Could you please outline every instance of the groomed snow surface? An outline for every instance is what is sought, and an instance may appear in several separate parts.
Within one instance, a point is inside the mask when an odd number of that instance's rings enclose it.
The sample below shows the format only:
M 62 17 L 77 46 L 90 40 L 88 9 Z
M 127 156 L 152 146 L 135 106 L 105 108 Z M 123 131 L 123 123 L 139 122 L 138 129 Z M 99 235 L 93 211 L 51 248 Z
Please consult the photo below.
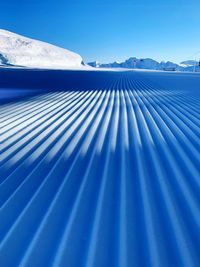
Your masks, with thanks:
M 50 71 L 12 70 L 0 70 L 0 88 L 3 88 L 4 99 L 0 111 L 1 127 L 0 202 L 1 211 L 0 236 L 0 266 L 5 267 L 168 267 L 198 267 L 200 263 L 200 138 L 200 75 L 185 73 L 143 72 Z M 18 93 L 21 99 L 16 101 Z

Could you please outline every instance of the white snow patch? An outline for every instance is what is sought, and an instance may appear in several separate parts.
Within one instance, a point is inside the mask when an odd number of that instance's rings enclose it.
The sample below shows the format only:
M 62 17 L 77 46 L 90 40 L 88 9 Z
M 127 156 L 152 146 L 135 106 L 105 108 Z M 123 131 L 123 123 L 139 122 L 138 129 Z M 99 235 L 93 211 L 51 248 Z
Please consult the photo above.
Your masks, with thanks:
M 9 66 L 10 65 L 27 67 L 46 68 L 80 68 L 84 67 L 82 63 L 83 61 L 81 56 L 73 52 L 50 44 L 40 41 L 28 38 L 5 30 L 0 29 L 0 64 Z

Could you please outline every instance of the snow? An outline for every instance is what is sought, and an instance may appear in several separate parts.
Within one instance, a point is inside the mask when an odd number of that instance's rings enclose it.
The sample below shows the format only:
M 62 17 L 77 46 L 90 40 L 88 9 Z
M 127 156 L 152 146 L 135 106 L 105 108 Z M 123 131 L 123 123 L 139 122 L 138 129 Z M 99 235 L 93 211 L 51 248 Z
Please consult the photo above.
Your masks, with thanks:
M 195 60 L 186 60 L 188 61 L 184 61 L 179 64 L 185 66 L 187 67 L 197 65 L 198 62 Z
M 2 267 L 17 266 L 70 266 L 75 267 L 84 266 L 97 267 L 101 266 L 124 267 L 133 266 L 156 267 L 161 266 L 192 267 L 199 266 L 200 260 L 199 204 L 200 190 L 199 182 L 200 148 L 199 136 L 200 130 L 200 75 L 191 73 L 167 73 L 153 70 L 120 72 L 45 71 L 9 70 L 5 69 L 0 72 L 0 87 L 9 99 L 1 106 L 0 113 L 1 120 L 0 169 L 1 192 L 0 196 L 1 214 L 0 232 L 1 244 L 0 262 Z
M 92 62 L 89 62 L 88 65 L 95 68 L 99 68 L 101 66 L 100 62 L 96 61 Z
M 132 57 L 122 62 L 121 63 L 116 61 L 112 63 L 103 64 L 99 64 L 96 67 L 94 63 L 89 63 L 87 64 L 94 67 L 107 68 L 119 68 L 136 69 L 143 69 L 158 70 L 162 70 L 168 68 L 179 68 L 179 65 L 176 64 L 172 62 L 162 62 L 160 63 L 150 58 L 140 59 L 139 59 L 135 57 Z
M 5 30 L 0 29 L 0 65 L 13 66 L 17 66 L 43 68 L 84 68 L 82 57 L 74 52 L 61 48 L 47 43 L 22 36 Z
M 114 61 L 116 62 L 103 64 L 98 63 L 98 65 L 93 62 L 87 64 L 91 66 L 98 68 L 110 68 L 114 69 L 118 68 L 122 69 L 123 68 L 128 69 L 132 69 L 136 70 L 139 69 L 146 70 L 175 71 L 193 71 L 195 62 L 196 61 L 190 60 L 182 62 L 179 64 L 173 62 L 167 61 L 168 62 L 163 61 L 159 62 L 150 58 L 143 58 L 139 59 L 135 57 L 130 57 L 130 58 L 124 61 L 125 62 L 120 62 Z M 197 66 L 195 71 L 199 71 L 199 67 Z
M 158 62 L 150 58 L 145 58 L 139 59 L 135 57 L 131 57 L 123 62 L 114 61 L 116 62 L 106 64 L 102 64 L 97 61 L 91 62 L 87 65 L 83 63 L 83 60 L 81 56 L 71 51 L 56 46 L 45 42 L 40 41 L 25 37 L 9 31 L 0 29 L 0 67 L 10 67 L 14 68 L 19 67 L 33 68 L 46 69 L 71 69 L 92 70 L 90 69 L 98 70 L 102 69 L 104 70 L 111 69 L 116 71 L 118 69 L 130 69 L 163 70 L 171 70 L 173 69 L 177 71 L 194 71 L 194 62 L 196 61 L 191 60 L 185 61 L 178 64 L 171 62 Z M 199 65 L 197 66 L 195 71 L 200 71 Z

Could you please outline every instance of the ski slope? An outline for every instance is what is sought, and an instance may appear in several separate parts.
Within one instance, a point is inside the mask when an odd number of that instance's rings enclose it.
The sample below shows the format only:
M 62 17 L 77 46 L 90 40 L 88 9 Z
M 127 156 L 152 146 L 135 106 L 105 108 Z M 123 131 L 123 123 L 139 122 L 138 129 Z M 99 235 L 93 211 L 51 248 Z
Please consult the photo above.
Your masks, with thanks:
M 52 266 L 87 267 L 196 267 L 200 266 L 200 115 L 200 75 L 187 73 L 123 71 L 113 72 L 105 71 L 54 71 L 0 70 L 1 103 L 0 116 L 1 122 L 0 207 L 0 266 L 7 267 L 45 267 Z

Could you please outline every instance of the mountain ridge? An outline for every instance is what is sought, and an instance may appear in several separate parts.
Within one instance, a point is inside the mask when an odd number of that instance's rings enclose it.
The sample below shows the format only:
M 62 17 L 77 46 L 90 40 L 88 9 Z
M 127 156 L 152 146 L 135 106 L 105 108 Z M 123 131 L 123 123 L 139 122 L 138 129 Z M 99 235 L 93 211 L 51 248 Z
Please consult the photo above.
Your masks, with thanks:
M 101 63 L 97 61 L 86 63 L 90 66 L 97 68 L 118 68 L 139 69 L 159 70 L 184 71 L 193 71 L 194 69 L 195 63 L 196 65 L 196 70 L 198 71 L 200 70 L 199 63 L 199 62 L 192 60 L 190 60 L 184 61 L 179 64 L 169 61 L 163 61 L 159 62 L 153 59 L 149 58 L 141 58 L 131 57 L 123 62 L 118 62 L 116 61 L 112 63 Z

